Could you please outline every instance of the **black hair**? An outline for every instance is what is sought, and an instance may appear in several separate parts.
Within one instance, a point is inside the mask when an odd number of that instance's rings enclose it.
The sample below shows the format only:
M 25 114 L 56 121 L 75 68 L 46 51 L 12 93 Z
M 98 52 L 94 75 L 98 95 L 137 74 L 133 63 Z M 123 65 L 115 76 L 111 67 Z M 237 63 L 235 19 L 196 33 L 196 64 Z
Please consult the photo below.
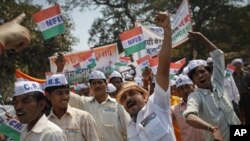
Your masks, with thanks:
M 55 86 L 53 86 L 45 88 L 45 91 L 49 93 L 50 94 L 56 89 L 66 88 L 70 88 L 69 84 L 65 85 Z
M 110 83 L 113 79 L 118 78 L 120 78 L 122 83 L 123 81 L 123 79 L 119 77 L 113 77 L 110 79 Z
M 89 81 L 90 85 L 92 81 L 95 80 L 102 80 L 106 83 L 107 83 L 106 79 L 89 79 Z
M 188 76 L 193 82 L 193 76 L 197 67 L 195 67 L 195 68 L 191 70 L 188 74 Z M 212 71 L 212 68 L 209 66 L 204 66 L 204 67 L 211 75 Z

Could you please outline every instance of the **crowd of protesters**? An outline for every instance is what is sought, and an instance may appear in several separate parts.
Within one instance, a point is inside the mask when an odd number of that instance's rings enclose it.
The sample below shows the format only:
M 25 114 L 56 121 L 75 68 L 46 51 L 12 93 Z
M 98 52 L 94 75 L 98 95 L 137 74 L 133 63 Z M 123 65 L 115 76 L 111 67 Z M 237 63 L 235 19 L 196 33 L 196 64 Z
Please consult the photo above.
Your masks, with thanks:
M 41 88 L 40 83 L 29 81 L 20 81 L 15 83 L 13 99 L 13 103 L 16 113 L 16 118 L 25 125 L 21 132 L 21 141 L 78 141 L 82 140 L 87 141 L 174 141 L 229 141 L 230 131 L 230 125 L 250 124 L 250 109 L 247 107 L 250 100 L 249 90 L 250 86 L 250 77 L 249 72 L 243 69 L 243 60 L 239 58 L 233 60 L 231 64 L 236 67 L 234 73 L 229 77 L 225 79 L 225 70 L 224 53 L 201 33 L 197 32 L 189 32 L 189 37 L 196 40 L 207 49 L 211 57 L 207 61 L 196 58 L 190 61 L 183 71 L 174 79 L 170 80 L 170 73 L 171 53 L 172 47 L 170 18 L 168 13 L 156 13 L 155 20 L 156 24 L 164 29 L 164 40 L 160 51 L 158 55 L 159 61 L 156 75 L 154 77 L 150 68 L 146 68 L 139 79 L 128 73 L 123 77 L 120 72 L 115 71 L 107 78 L 104 73 L 98 70 L 91 71 L 88 82 L 78 85 L 74 92 L 70 92 L 70 86 L 64 74 L 60 73 L 54 74 L 46 79 L 45 89 Z M 0 48 L 2 51 L 8 49 L 14 49 L 18 51 L 29 44 L 30 40 L 29 30 L 19 24 L 25 16 L 23 14 L 13 20 L 0 26 Z M 62 72 L 63 68 L 63 55 L 55 61 L 58 67 L 58 72 Z

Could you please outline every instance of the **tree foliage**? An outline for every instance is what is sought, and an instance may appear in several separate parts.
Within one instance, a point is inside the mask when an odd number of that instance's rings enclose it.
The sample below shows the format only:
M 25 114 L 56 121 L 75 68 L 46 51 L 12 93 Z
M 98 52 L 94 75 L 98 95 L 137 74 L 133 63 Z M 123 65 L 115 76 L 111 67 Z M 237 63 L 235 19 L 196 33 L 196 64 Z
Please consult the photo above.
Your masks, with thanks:
M 77 41 L 71 34 L 69 30 L 73 28 L 73 24 L 69 22 L 68 17 L 64 17 L 66 26 L 66 31 L 63 35 L 52 38 L 48 40 L 44 40 L 41 34 L 37 29 L 36 24 L 32 18 L 32 14 L 36 12 L 40 11 L 41 7 L 37 5 L 32 5 L 26 2 L 21 2 L 17 3 L 16 1 L 12 0 L 5 1 L 1 0 L 0 5 L 0 10 L 1 8 L 0 14 L 1 23 L 6 22 L 14 18 L 21 13 L 25 11 L 26 17 L 22 24 L 29 29 L 31 36 L 31 43 L 28 48 L 24 49 L 21 53 L 17 53 L 13 51 L 7 51 L 0 56 L 0 87 L 1 93 L 5 98 L 8 94 L 10 97 L 13 93 L 13 86 L 15 79 L 15 69 L 18 68 L 32 76 L 38 78 L 45 78 L 45 72 L 49 71 L 50 69 L 48 57 L 54 55 L 56 52 L 71 51 L 71 46 Z

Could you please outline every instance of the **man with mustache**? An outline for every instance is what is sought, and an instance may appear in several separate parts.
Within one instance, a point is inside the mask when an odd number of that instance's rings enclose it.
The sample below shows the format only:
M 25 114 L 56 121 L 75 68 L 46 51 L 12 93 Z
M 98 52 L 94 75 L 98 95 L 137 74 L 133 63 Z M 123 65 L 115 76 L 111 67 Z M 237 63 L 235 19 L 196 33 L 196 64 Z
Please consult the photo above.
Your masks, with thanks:
M 106 77 L 103 72 L 96 70 L 95 70 L 90 74 L 89 79 L 90 87 L 92 94 L 93 92 L 93 97 L 90 97 L 80 96 L 76 94 L 70 94 L 70 105 L 77 108 L 87 111 L 93 116 L 96 121 L 97 126 L 97 130 L 98 136 L 100 141 L 126 141 L 127 139 L 127 125 L 130 118 L 124 109 L 123 106 L 118 103 L 117 102 L 114 98 L 112 98 L 106 93 L 107 85 Z
M 16 113 L 18 119 L 21 123 L 25 124 L 22 130 L 21 135 L 21 141 L 65 141 L 67 140 L 65 135 L 60 127 L 48 120 L 44 113 L 44 112 L 46 105 L 46 99 L 39 83 L 30 81 L 21 81 L 15 83 L 15 88 L 14 92 L 13 103 Z
M 196 39 L 205 46 L 208 50 L 213 60 L 213 72 L 204 60 L 193 60 L 189 62 L 188 69 L 189 70 L 188 75 L 189 77 L 198 88 L 188 96 L 187 108 L 183 113 L 186 119 L 187 123 L 196 128 L 203 129 L 204 131 L 204 138 L 208 141 L 223 141 L 221 140 L 229 141 L 229 136 L 230 132 L 229 129 L 229 125 L 233 125 L 240 124 L 240 122 L 234 111 L 230 100 L 224 89 L 224 74 L 225 70 L 224 53 L 219 49 L 210 41 L 203 35 L 198 32 L 189 32 L 190 37 Z
M 97 130 L 96 123 L 93 117 L 89 113 L 72 107 L 67 103 L 69 103 L 70 95 L 69 97 L 70 91 L 70 87 L 68 82 L 64 74 L 54 74 L 47 79 L 45 85 L 45 93 L 52 105 L 52 109 L 49 114 L 48 119 L 59 126 L 63 129 L 66 135 L 68 141 L 99 141 L 97 134 Z
M 164 38 L 162 47 L 159 53 L 159 63 L 156 76 L 156 82 L 154 92 L 148 99 L 148 92 L 134 82 L 125 82 L 122 86 L 121 90 L 117 96 L 117 100 L 124 106 L 126 110 L 130 115 L 132 119 L 128 127 L 128 140 L 131 141 L 175 141 L 176 139 L 174 133 L 172 124 L 172 120 L 170 108 L 170 98 L 169 71 L 171 59 L 172 42 L 171 41 L 171 29 L 170 18 L 168 14 L 160 12 L 155 17 L 155 21 L 157 25 L 161 26 L 164 30 Z

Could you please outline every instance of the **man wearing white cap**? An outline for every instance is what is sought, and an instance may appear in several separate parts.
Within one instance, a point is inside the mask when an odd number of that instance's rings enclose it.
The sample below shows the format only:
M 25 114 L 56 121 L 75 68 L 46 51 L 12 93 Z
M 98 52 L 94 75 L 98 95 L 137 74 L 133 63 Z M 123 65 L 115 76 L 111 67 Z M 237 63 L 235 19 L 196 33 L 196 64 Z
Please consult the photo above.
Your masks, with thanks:
M 21 123 L 26 124 L 22 130 L 21 135 L 21 141 L 65 141 L 67 140 L 64 133 L 63 133 L 62 129 L 55 124 L 48 120 L 44 113 L 44 112 L 46 105 L 46 99 L 39 83 L 30 81 L 20 81 L 15 83 L 15 87 L 13 100 L 13 104 L 16 111 L 16 114 L 18 119 Z
M 198 88 L 188 96 L 187 109 L 183 112 L 188 124 L 196 128 L 203 129 L 206 134 L 204 134 L 204 141 L 211 141 L 216 140 L 220 141 L 222 140 L 229 141 L 229 125 L 235 125 L 240 124 L 239 120 L 233 109 L 232 103 L 228 97 L 225 93 L 224 88 L 224 74 L 225 68 L 224 55 L 222 51 L 220 50 L 202 34 L 198 32 L 189 32 L 190 37 L 197 39 L 200 42 L 210 51 L 210 55 L 214 61 L 213 66 L 213 72 L 207 65 L 206 61 L 202 60 L 193 60 L 189 62 L 189 71 L 188 76 Z
M 194 91 L 194 86 L 191 80 L 185 75 L 181 75 L 177 78 L 176 83 L 176 88 L 178 92 L 182 99 L 180 103 L 176 105 L 171 106 L 173 117 L 176 119 L 180 129 L 180 133 L 182 141 L 204 141 L 204 139 L 202 135 L 202 130 L 198 129 L 195 128 L 186 123 L 185 117 L 183 115 L 184 110 L 186 110 L 187 106 L 188 95 L 192 92 Z
M 96 121 L 98 129 L 97 130 L 98 136 L 100 141 L 126 141 L 127 139 L 127 127 L 128 122 L 130 119 L 128 115 L 124 109 L 123 106 L 118 103 L 117 102 L 114 98 L 112 98 L 108 95 L 106 91 L 107 89 L 107 85 L 106 78 L 103 72 L 96 70 L 95 70 L 90 74 L 89 78 L 90 88 L 94 96 L 92 97 L 87 97 L 83 96 L 81 97 L 77 95 L 73 94 L 70 95 L 70 105 L 71 105 L 77 108 L 85 110 L 92 114 Z
M 70 87 L 66 78 L 64 74 L 54 74 L 47 79 L 45 85 L 45 93 L 52 105 L 52 109 L 48 117 L 50 121 L 52 121 L 63 129 L 66 135 L 68 141 L 99 141 L 97 134 L 97 130 L 96 123 L 93 117 L 89 113 L 72 107 L 68 104 L 70 96 L 69 97 L 70 91 Z
M 121 88 L 121 86 L 123 82 L 122 76 L 119 72 L 115 71 L 113 71 L 110 76 L 109 78 L 109 82 L 113 84 L 116 88 L 116 94 L 114 96 L 115 99 L 117 92 L 119 92 Z
M 235 70 L 232 75 L 234 79 L 236 85 L 239 91 L 240 95 L 240 101 L 239 103 L 240 109 L 243 114 L 240 114 L 244 116 L 245 121 L 242 121 L 246 124 L 249 125 L 250 123 L 250 109 L 249 105 L 250 101 L 250 75 L 247 71 L 243 70 L 243 60 L 239 58 L 237 58 L 233 60 L 231 64 L 234 66 L 235 66 Z

